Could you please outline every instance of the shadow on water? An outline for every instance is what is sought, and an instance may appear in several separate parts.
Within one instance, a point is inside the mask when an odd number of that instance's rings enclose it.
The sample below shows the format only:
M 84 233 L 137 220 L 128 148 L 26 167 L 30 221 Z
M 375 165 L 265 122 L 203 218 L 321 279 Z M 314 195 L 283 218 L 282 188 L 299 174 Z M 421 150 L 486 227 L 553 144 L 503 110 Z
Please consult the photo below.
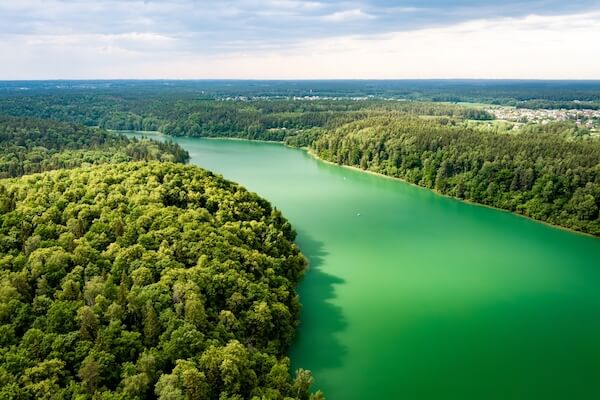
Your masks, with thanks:
M 324 260 L 327 255 L 324 244 L 310 237 L 305 231 L 298 232 L 297 242 L 302 252 L 309 259 L 309 267 L 298 289 L 302 306 L 300 324 L 295 341 L 290 352 L 293 368 L 302 368 L 311 370 L 315 378 L 317 388 L 322 388 L 327 385 L 319 377 L 324 370 L 342 367 L 347 350 L 339 341 L 337 335 L 347 329 L 347 323 L 340 307 L 332 303 L 336 296 L 334 287 L 346 283 L 343 279 L 326 273 L 323 269 Z

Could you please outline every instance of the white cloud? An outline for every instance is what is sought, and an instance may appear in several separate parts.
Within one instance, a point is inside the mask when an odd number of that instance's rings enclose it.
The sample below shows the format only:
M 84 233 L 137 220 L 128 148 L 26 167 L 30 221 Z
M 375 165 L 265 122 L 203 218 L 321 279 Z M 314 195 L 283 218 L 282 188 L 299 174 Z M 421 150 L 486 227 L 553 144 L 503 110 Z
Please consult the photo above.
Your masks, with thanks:
M 274 7 L 293 9 L 301 9 L 310 10 L 319 9 L 325 6 L 324 4 L 319 2 L 313 1 L 289 0 L 272 0 L 270 1 L 264 2 Z
M 223 64 L 221 74 L 243 77 L 276 78 L 446 78 L 523 78 L 540 79 L 547 78 L 600 79 L 600 41 L 596 40 L 600 35 L 600 12 L 559 16 L 543 16 L 531 15 L 527 17 L 477 20 L 446 27 L 433 28 L 363 37 L 350 36 L 328 39 L 307 41 L 299 48 L 289 52 L 264 54 L 244 58 L 244 64 L 250 68 L 246 71 L 237 71 Z M 224 60 L 214 60 L 220 64 Z
M 186 38 L 155 33 L 129 33 L 106 35 L 0 35 L 0 53 L 7 55 L 0 65 L 0 79 L 61 78 L 255 78 L 259 79 L 314 78 L 475 78 L 600 79 L 600 11 L 591 13 L 557 16 L 532 15 L 520 18 L 481 19 L 449 26 L 378 35 L 348 36 L 310 40 L 286 49 L 266 43 L 232 43 L 231 49 L 222 54 L 208 54 L 186 49 Z
M 347 10 L 335 12 L 328 15 L 323 16 L 323 20 L 334 22 L 342 22 L 354 20 L 369 19 L 374 19 L 375 17 L 369 14 L 364 12 L 360 9 L 350 9 L 352 10 Z

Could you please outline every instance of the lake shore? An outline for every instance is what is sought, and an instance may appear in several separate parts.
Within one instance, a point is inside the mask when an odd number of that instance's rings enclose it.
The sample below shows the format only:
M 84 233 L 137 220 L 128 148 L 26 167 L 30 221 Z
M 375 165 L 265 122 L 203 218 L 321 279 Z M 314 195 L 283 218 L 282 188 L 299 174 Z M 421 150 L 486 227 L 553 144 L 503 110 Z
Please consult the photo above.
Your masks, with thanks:
M 584 232 L 579 231 L 559 225 L 557 225 L 508 210 L 459 198 L 441 193 L 433 189 L 429 188 L 410 182 L 398 177 L 395 177 L 349 165 L 340 164 L 327 160 L 323 159 L 308 147 L 303 147 L 302 150 L 306 151 L 308 155 L 317 160 L 324 163 L 337 166 L 364 173 L 370 174 L 376 176 L 401 182 L 423 190 L 427 190 L 437 195 L 460 202 L 475 206 L 491 209 L 507 213 L 554 228 L 591 238 L 600 239 L 600 237 Z M 294 148 L 294 147 L 286 145 L 283 143 L 286 147 Z
M 472 205 L 500 211 L 520 217 L 558 229 L 588 237 L 599 239 L 599 237 L 591 234 L 579 231 L 559 225 L 554 224 L 508 210 L 455 197 L 445 194 L 440 193 L 433 189 L 429 188 L 410 182 L 398 177 L 395 177 L 349 165 L 341 164 L 323 159 L 308 147 L 296 147 L 287 145 L 284 141 L 274 141 L 255 139 L 251 139 L 231 137 L 208 137 L 202 136 L 197 138 L 212 140 L 220 140 L 243 141 L 267 143 L 282 145 L 289 148 L 303 150 L 311 157 L 319 161 L 327 164 L 334 165 L 359 172 L 365 173 L 384 178 L 398 181 L 421 189 L 430 191 L 440 196 L 457 201 Z M 146 134 L 146 133 L 174 138 L 176 136 L 167 135 L 158 131 L 123 131 L 115 130 L 113 132 Z M 197 136 L 181 136 L 191 138 Z

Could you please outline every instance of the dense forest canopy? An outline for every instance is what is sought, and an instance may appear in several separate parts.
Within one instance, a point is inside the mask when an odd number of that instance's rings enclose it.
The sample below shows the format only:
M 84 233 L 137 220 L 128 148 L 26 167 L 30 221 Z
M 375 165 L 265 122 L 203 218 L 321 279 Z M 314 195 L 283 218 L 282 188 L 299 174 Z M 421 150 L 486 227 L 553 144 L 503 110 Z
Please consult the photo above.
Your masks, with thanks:
M 239 186 L 198 168 L 170 163 L 134 162 L 53 171 L 0 182 L 0 397 L 17 399 L 60 398 L 139 399 L 157 397 L 163 399 L 309 399 L 310 373 L 300 370 L 292 381 L 285 352 L 294 334 L 299 308 L 295 287 L 307 264 L 293 242 L 295 234 L 287 221 L 267 202 Z
M 215 99 L 230 97 L 265 97 L 278 98 L 294 96 L 298 97 L 311 96 L 348 98 L 353 97 L 367 97 L 390 98 L 425 101 L 464 102 L 480 102 L 496 104 L 515 105 L 533 100 L 543 101 L 546 108 L 556 108 L 561 103 L 576 106 L 577 102 L 583 102 L 597 107 L 600 100 L 600 81 L 512 80 L 313 80 L 291 81 L 197 80 L 193 81 L 145 80 L 103 80 L 99 81 L 0 81 L 0 96 L 40 95 L 45 96 L 57 94 L 82 96 L 91 92 L 108 96 L 135 98 L 165 98 L 190 99 L 194 98 Z
M 138 160 L 157 160 L 179 162 L 186 162 L 189 158 L 189 154 L 179 146 L 171 142 L 132 139 L 102 130 L 89 128 L 77 124 L 35 119 L 0 116 L 0 178 L 12 177 L 62 168 L 71 168 L 87 164 L 98 164 L 112 162 L 122 162 Z
M 600 236 L 600 140 L 578 140 L 572 136 L 571 124 L 557 123 L 532 127 L 518 134 L 499 133 L 473 130 L 462 125 L 456 126 L 415 118 L 401 118 L 375 117 L 350 123 L 319 136 L 311 145 L 316 154 L 323 159 L 396 177 L 456 197 L 520 213 L 533 218 Z
M 542 81 L 375 81 L 323 82 L 131 81 L 99 81 L 95 82 L 61 82 L 22 83 L 28 90 L 16 90 L 17 83 L 7 84 L 0 93 L 0 105 L 5 114 L 67 121 L 114 130 L 156 130 L 174 136 L 228 137 L 280 141 L 292 146 L 307 147 L 326 160 L 356 166 L 400 178 L 457 197 L 517 212 L 537 219 L 594 234 L 600 234 L 597 221 L 600 198 L 598 191 L 599 140 L 574 120 L 558 121 L 545 124 L 493 121 L 493 115 L 477 106 L 446 103 L 382 99 L 383 94 L 405 90 L 413 94 L 407 98 L 425 98 L 448 101 L 471 100 L 527 105 L 534 108 L 554 105 L 580 107 L 600 104 L 600 82 Z M 338 95 L 334 98 L 292 98 L 302 93 L 308 96 Z
M 263 99 L 250 101 L 237 99 L 227 100 L 183 99 L 168 94 L 136 97 L 130 93 L 107 95 L 100 92 L 86 92 L 82 94 L 67 92 L 53 92 L 48 95 L 0 97 L 0 105 L 2 112 L 9 115 L 66 121 L 113 130 L 159 131 L 172 136 L 221 136 L 280 141 L 294 135 L 300 130 L 315 128 L 328 128 L 376 114 L 441 116 L 460 119 L 490 120 L 494 117 L 482 109 L 441 103 L 389 101 L 379 100 L 294 100 L 286 99 L 272 100 Z

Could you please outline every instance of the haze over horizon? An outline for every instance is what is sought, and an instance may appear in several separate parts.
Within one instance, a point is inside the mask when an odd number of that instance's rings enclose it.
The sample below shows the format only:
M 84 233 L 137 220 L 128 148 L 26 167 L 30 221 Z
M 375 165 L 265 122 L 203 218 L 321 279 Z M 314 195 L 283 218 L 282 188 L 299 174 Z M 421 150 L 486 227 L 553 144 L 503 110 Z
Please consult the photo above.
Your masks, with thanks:
M 0 0 L 0 49 L 6 57 L 0 68 L 0 79 L 356 79 L 482 78 L 493 79 L 600 79 L 600 1 L 563 2 L 555 0 L 529 1 L 506 0 L 500 5 L 493 1 L 455 0 L 398 1 L 380 0 L 347 1 L 245 0 L 212 2 L 185 0 L 154 1 L 118 0 L 24 0 L 17 2 Z

